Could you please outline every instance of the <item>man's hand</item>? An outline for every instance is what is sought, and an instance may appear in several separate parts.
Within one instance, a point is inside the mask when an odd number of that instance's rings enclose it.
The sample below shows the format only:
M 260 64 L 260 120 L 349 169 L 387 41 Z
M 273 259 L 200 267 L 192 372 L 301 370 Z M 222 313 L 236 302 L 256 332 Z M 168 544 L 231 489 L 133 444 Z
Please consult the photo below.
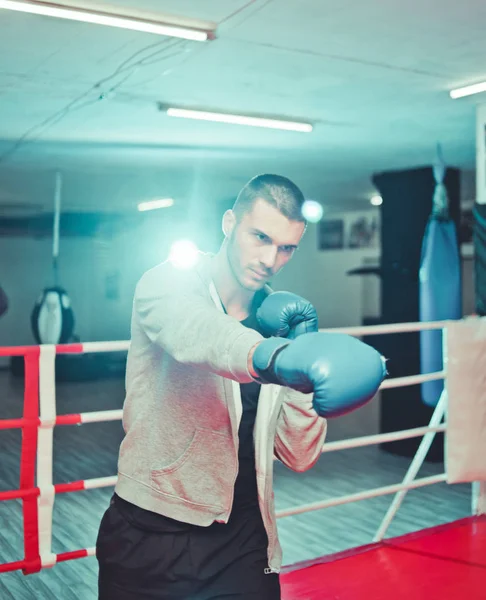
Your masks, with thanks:
M 252 371 L 257 375 L 256 380 L 265 383 L 273 383 L 291 388 L 304 393 L 313 393 L 313 407 L 318 415 L 326 418 L 340 416 L 361 407 L 374 397 L 387 373 L 384 359 L 375 349 L 352 336 L 336 333 L 315 332 L 301 335 L 293 341 L 272 337 L 261 342 L 252 349 Z
M 316 311 L 313 305 L 307 300 L 295 294 L 289 292 L 279 291 L 271 294 L 263 301 L 257 312 L 257 318 L 264 335 L 269 336 L 283 337 L 289 339 L 293 339 L 303 334 L 318 331 L 318 319 Z

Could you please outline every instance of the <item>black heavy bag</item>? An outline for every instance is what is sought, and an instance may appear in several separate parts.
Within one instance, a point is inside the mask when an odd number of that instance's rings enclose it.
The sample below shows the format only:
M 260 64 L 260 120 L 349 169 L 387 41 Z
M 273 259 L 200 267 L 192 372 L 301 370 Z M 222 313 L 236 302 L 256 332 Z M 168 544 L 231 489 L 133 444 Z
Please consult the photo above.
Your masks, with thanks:
M 74 315 L 71 306 L 71 302 L 67 293 L 64 289 L 58 286 L 52 286 L 44 289 L 37 301 L 31 315 L 31 322 L 33 334 L 38 344 L 58 344 L 67 343 L 71 338 L 74 327 Z

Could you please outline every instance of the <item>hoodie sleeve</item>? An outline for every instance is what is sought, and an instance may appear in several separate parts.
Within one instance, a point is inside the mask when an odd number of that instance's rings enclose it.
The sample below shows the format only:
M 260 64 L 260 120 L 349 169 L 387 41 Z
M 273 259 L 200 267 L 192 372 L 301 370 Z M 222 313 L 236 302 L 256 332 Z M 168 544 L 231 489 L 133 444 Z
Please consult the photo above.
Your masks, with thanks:
M 168 261 L 145 273 L 137 284 L 134 301 L 134 319 L 152 343 L 158 345 L 178 362 L 208 370 L 241 383 L 254 381 L 247 368 L 248 354 L 253 346 L 264 339 L 259 333 L 243 326 L 237 320 L 221 311 L 215 306 L 204 283 L 193 270 L 178 270 Z
M 314 466 L 321 454 L 327 432 L 327 420 L 318 416 L 312 406 L 312 394 L 305 394 L 283 387 L 279 392 L 282 396 L 281 408 L 278 419 L 274 447 L 275 456 L 289 468 L 297 472 L 304 472 Z

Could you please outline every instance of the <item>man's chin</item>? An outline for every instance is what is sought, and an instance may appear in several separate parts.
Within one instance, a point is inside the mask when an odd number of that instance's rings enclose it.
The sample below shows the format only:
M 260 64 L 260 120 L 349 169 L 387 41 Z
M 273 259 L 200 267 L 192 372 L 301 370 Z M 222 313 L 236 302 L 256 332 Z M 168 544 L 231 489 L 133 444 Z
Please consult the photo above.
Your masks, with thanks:
M 261 290 L 265 286 L 266 280 L 257 280 L 248 275 L 240 279 L 240 285 L 245 289 L 249 291 L 255 292 Z
M 246 289 L 256 292 L 262 289 L 263 289 L 266 284 L 265 280 L 260 281 L 256 281 L 252 280 L 254 281 L 248 281 L 246 286 Z

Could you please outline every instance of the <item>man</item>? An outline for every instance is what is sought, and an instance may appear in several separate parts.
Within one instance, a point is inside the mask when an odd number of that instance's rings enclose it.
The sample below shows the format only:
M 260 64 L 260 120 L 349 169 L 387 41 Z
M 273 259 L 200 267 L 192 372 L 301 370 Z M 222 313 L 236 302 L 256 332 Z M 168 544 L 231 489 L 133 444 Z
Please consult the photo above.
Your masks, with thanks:
M 384 374 L 382 360 L 373 349 L 348 336 L 330 339 L 317 331 L 317 314 L 309 302 L 290 293 L 272 292 L 267 283 L 292 257 L 307 227 L 301 211 L 304 198 L 299 188 L 285 177 L 264 174 L 249 181 L 241 191 L 233 208 L 223 216 L 224 241 L 217 255 L 201 255 L 195 268 L 180 271 L 168 261 L 145 273 L 136 288 L 132 321 L 132 338 L 128 358 L 123 423 L 126 434 L 120 449 L 118 481 L 112 501 L 102 520 L 97 543 L 100 600 L 230 600 L 279 600 L 280 592 L 279 573 L 281 562 L 273 499 L 273 463 L 274 455 L 293 471 L 306 471 L 318 461 L 326 434 L 326 418 L 360 405 L 375 394 Z M 350 368 L 357 359 L 365 365 L 350 384 Z

